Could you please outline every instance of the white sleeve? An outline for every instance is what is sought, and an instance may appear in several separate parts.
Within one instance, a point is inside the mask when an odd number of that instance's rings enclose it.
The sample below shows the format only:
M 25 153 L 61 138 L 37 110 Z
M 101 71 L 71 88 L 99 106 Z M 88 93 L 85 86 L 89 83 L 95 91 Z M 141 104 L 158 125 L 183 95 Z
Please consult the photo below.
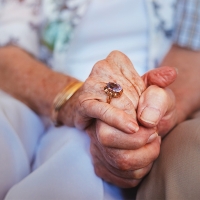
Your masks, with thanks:
M 41 24 L 41 0 L 0 0 L 0 46 L 5 46 L 11 44 L 19 47 L 30 53 L 36 57 L 39 57 L 39 52 L 40 40 L 39 36 Z

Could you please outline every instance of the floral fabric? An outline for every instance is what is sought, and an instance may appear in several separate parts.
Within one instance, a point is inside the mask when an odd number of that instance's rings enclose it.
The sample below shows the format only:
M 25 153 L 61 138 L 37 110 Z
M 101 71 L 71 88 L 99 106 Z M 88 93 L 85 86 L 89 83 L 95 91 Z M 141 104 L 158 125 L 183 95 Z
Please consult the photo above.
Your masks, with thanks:
M 89 3 L 89 0 L 60 0 L 56 1 L 48 0 L 44 0 L 43 4 L 43 8 L 44 14 L 46 17 L 46 21 L 44 29 L 42 36 L 43 42 L 46 46 L 48 46 L 50 50 L 54 50 L 59 51 L 67 50 L 68 44 L 72 37 L 74 28 L 75 28 L 78 23 L 79 23 L 87 8 L 87 4 Z
M 70 42 L 73 38 L 73 32 L 77 25 L 81 22 L 81 19 L 87 9 L 87 5 L 93 0 L 25 0 L 0 0 L 0 46 L 4 46 L 10 44 L 16 45 L 22 48 L 50 64 L 53 57 L 59 54 L 64 54 L 67 50 Z M 149 33 L 150 37 L 149 48 L 149 69 L 157 66 L 159 59 L 163 56 L 170 44 L 174 29 L 174 19 L 173 21 L 175 6 L 175 0 L 169 0 L 165 1 L 159 0 L 146 0 L 149 18 Z M 163 45 L 161 50 L 161 45 Z

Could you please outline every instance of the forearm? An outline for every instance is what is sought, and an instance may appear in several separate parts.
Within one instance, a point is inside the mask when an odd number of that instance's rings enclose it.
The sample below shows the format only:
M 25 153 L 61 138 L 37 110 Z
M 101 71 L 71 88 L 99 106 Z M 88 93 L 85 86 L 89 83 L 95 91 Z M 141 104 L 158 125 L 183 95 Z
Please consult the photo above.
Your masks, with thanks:
M 176 80 L 173 84 L 170 85 L 170 87 L 173 91 L 176 97 L 176 101 L 178 118 L 178 123 L 184 120 L 191 114 L 196 110 L 200 108 L 200 51 L 194 51 L 179 47 L 175 45 L 174 45 L 168 53 L 164 59 L 161 65 L 162 66 L 169 66 L 176 67 L 178 70 L 178 76 Z
M 55 72 L 50 69 L 42 63 L 38 61 L 25 52 L 16 47 L 5 47 L 0 49 L 0 88 L 6 92 L 10 94 L 24 103 L 40 115 L 50 116 L 52 104 L 55 97 L 59 92 L 63 90 L 65 86 L 75 79 L 60 73 Z

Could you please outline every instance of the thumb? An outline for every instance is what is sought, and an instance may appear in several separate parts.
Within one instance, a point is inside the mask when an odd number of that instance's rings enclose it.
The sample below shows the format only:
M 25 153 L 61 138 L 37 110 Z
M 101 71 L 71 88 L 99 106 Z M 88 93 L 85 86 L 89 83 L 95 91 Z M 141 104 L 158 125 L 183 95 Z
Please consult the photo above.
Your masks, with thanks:
M 138 119 L 140 123 L 146 127 L 152 127 L 157 126 L 160 121 L 167 113 L 170 114 L 170 112 L 174 109 L 175 103 L 174 105 L 175 99 L 173 98 L 175 98 L 171 90 L 167 88 L 164 88 L 164 89 L 154 85 L 152 85 L 147 88 L 143 93 L 140 98 L 138 107 L 137 116 Z
M 164 67 L 161 67 L 151 70 L 143 75 L 142 78 L 146 86 L 147 87 L 151 85 L 156 85 L 163 88 L 168 86 L 175 81 L 176 78 L 178 73 L 177 68 L 166 66 L 162 66 Z

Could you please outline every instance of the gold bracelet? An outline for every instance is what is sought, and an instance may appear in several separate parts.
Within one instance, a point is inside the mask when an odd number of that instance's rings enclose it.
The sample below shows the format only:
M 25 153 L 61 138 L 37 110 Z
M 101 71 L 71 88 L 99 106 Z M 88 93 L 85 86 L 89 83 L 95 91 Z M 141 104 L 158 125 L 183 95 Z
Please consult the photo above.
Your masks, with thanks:
M 71 97 L 83 84 L 82 82 L 74 82 L 70 84 L 65 87 L 63 91 L 58 94 L 55 98 L 53 102 L 52 116 L 52 120 L 55 126 L 59 126 L 63 124 L 62 123 L 58 121 L 58 114 L 63 105 L 68 101 Z

